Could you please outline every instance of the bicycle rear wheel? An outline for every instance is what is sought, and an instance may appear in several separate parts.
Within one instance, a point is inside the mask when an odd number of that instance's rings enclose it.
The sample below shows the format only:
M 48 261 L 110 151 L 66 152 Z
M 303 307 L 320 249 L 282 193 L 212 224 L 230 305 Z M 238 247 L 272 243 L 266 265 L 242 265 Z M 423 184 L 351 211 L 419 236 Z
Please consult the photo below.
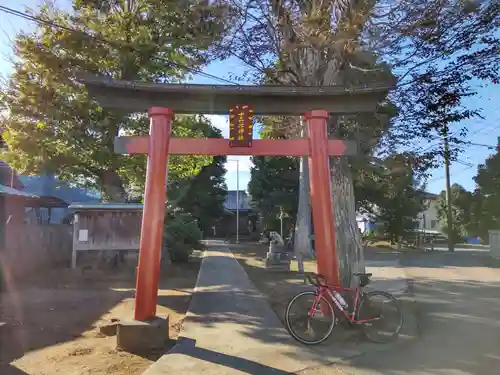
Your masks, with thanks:
M 357 320 L 371 320 L 362 324 L 364 335 L 370 340 L 377 343 L 385 343 L 390 341 L 398 336 L 403 326 L 403 317 L 397 300 L 390 293 L 379 291 L 374 291 L 365 294 L 361 301 L 358 309 Z
M 318 344 L 326 340 L 331 333 L 335 325 L 335 317 L 334 310 L 330 302 L 323 297 L 317 302 L 317 293 L 310 291 L 306 291 L 295 296 L 288 304 L 285 314 L 285 324 L 287 329 L 293 338 L 306 345 L 313 345 Z

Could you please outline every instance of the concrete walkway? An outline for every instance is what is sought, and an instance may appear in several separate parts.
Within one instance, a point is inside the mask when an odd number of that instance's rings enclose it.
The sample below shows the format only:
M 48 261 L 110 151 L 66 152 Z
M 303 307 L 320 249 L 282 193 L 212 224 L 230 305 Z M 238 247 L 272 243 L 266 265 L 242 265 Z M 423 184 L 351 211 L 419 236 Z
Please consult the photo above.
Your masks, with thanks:
M 327 346 L 306 347 L 295 342 L 284 328 L 264 297 L 257 291 L 238 262 L 227 249 L 222 248 L 205 252 L 196 287 L 181 333 L 183 337 L 173 349 L 146 371 L 146 375 L 175 374 L 197 374 L 210 375 L 239 374 L 286 374 L 295 373 L 308 368 L 346 360 L 361 354 L 360 350 L 338 349 L 334 350 Z

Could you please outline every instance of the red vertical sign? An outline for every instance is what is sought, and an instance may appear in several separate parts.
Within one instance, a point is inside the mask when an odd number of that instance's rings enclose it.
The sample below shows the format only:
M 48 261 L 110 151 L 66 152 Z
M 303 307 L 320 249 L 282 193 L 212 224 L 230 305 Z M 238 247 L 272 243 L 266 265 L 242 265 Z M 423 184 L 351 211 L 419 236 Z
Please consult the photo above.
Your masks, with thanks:
M 253 129 L 253 109 L 248 105 L 234 105 L 229 108 L 229 117 L 230 131 L 229 133 L 230 147 L 252 147 Z

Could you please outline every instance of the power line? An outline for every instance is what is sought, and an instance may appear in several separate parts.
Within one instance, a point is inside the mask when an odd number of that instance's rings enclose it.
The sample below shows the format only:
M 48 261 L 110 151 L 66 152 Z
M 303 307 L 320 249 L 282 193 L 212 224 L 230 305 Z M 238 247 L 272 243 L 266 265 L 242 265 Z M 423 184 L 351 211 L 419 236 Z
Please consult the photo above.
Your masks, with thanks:
M 480 143 L 467 142 L 467 145 L 471 146 L 484 147 L 488 148 L 490 150 L 495 150 L 496 148 L 497 147 L 493 145 L 479 144 Z
M 470 169 L 474 167 L 474 165 L 472 165 L 470 166 L 465 168 L 452 174 L 452 176 L 455 176 Z M 446 176 L 439 176 L 441 177 L 434 178 L 427 181 L 427 183 L 435 182 L 446 178 Z
M 33 16 L 23 12 L 7 7 L 0 5 L 0 11 L 40 24 L 53 27 L 73 33 L 83 35 L 93 40 L 103 42 L 113 47 L 123 48 L 124 46 L 116 42 L 113 42 L 101 37 L 91 35 L 83 31 L 74 29 L 63 25 L 60 25 L 51 21 L 45 20 L 39 17 Z M 221 82 L 228 83 L 234 85 L 239 85 L 239 84 L 230 80 L 207 73 L 199 69 L 195 68 L 176 62 L 167 60 L 160 58 L 160 61 L 178 68 L 184 69 L 192 73 L 200 74 L 205 77 L 217 80 Z M 140 53 L 137 49 L 131 46 L 126 47 Z
M 481 133 L 486 130 L 490 130 L 489 129 L 492 131 L 496 129 L 500 128 L 500 125 L 498 125 L 492 128 L 492 126 L 486 127 L 478 130 L 471 134 L 472 135 L 476 135 Z

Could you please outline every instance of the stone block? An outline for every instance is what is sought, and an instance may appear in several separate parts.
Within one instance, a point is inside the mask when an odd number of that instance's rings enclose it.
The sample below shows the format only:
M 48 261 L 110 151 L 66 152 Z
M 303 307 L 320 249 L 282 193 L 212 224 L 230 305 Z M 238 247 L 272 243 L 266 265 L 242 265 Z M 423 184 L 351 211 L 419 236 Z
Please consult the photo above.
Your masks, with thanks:
M 278 262 L 285 261 L 290 261 L 292 256 L 294 256 L 290 253 L 281 251 L 283 252 L 275 252 L 271 253 L 271 252 L 266 253 L 266 260 Z
M 169 339 L 169 318 L 156 318 L 150 321 L 121 321 L 117 326 L 117 348 L 132 353 L 142 353 L 154 350 L 160 350 L 165 348 L 166 343 Z
M 286 246 L 274 243 L 275 242 L 271 242 L 269 246 L 268 254 L 271 253 L 283 253 L 287 251 Z
M 112 336 L 116 335 L 117 331 L 117 327 L 119 323 L 118 319 L 113 319 L 109 322 L 103 323 L 99 325 L 99 332 L 104 335 L 107 336 Z
M 265 263 L 266 269 L 273 270 L 286 271 L 290 271 L 290 264 L 291 262 L 287 253 L 275 253 L 269 254 L 268 252 Z

